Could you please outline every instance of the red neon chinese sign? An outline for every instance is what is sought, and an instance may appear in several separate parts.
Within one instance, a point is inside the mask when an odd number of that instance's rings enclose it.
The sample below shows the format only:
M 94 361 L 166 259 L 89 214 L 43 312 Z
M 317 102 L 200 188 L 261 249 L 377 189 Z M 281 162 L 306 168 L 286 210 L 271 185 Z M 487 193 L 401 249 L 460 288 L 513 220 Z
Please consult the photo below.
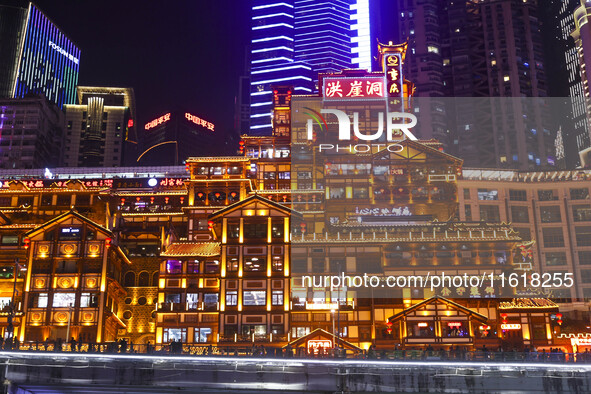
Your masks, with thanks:
M 324 78 L 324 99 L 379 99 L 385 97 L 384 80 L 382 77 L 372 77 L 346 78 Z
M 168 113 L 164 115 L 149 122 L 145 124 L 145 130 L 148 130 L 153 128 L 170 120 L 171 115 L 172 114 Z
M 183 179 L 175 178 L 166 178 L 160 181 L 160 183 L 161 186 L 169 187 L 176 186 L 182 186 L 184 185 L 184 181 Z
M 129 119 L 128 122 L 127 127 L 130 128 L 134 126 L 134 122 L 133 119 Z
M 212 131 L 214 131 L 215 124 L 214 126 L 214 124 L 196 116 L 189 113 L 185 113 L 185 118 L 190 121 L 197 125 L 204 127 Z

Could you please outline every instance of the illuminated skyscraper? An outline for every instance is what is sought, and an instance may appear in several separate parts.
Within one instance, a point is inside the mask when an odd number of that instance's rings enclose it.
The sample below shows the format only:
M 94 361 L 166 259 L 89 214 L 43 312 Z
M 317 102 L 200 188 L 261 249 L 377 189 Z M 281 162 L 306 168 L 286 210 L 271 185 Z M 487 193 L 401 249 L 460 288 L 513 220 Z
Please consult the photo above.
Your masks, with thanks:
M 65 104 L 74 104 L 76 95 L 75 88 L 77 84 L 80 58 L 80 51 L 57 26 L 50 21 L 34 4 L 25 2 L 14 2 L 20 5 L 1 5 L 8 2 L 0 2 L 0 54 L 0 97 L 9 98 L 21 98 L 26 96 L 28 92 L 42 93 L 51 101 L 55 103 L 61 108 Z
M 371 62 L 369 0 L 254 0 L 252 9 L 251 74 L 250 115 L 250 135 L 270 135 L 272 130 L 272 102 L 273 86 L 294 86 L 294 95 L 317 92 L 318 73 L 337 72 L 346 68 L 356 68 L 371 69 Z
M 273 85 L 293 85 L 298 94 L 312 93 L 313 89 L 312 69 L 310 65 L 296 61 L 294 47 L 295 37 L 293 0 L 280 2 L 269 0 L 254 0 L 252 11 L 252 37 L 251 56 L 250 133 L 257 135 L 270 135 L 272 128 L 272 109 Z
M 416 85 L 416 97 L 427 97 L 432 107 L 427 111 L 423 110 L 417 133 L 423 138 L 435 138 L 443 142 L 447 152 L 461 157 L 466 165 L 483 168 L 508 168 L 535 169 L 555 166 L 554 140 L 558 128 L 550 127 L 543 111 L 534 111 L 526 105 L 508 98 L 527 97 L 547 97 L 547 91 L 538 8 L 536 1 L 508 0 L 492 0 L 456 2 L 448 0 L 404 0 L 399 3 L 398 19 L 399 37 L 402 42 L 408 40 L 409 49 L 404 66 L 406 74 Z M 502 97 L 509 107 L 505 113 L 485 105 L 471 107 L 481 100 L 449 100 L 445 103 L 443 97 Z M 512 120 L 501 127 L 506 117 Z
M 589 17 L 591 14 L 591 5 L 589 2 L 581 1 L 581 5 L 574 11 L 574 27 L 572 35 L 575 40 L 576 52 L 578 55 L 580 74 L 576 76 L 582 81 L 579 86 L 582 88 L 582 92 L 578 92 L 584 100 L 582 104 L 585 106 L 585 112 L 587 124 L 591 124 L 591 93 L 589 85 L 590 80 L 588 68 L 591 67 L 591 28 L 589 24 Z M 589 131 L 585 128 L 577 137 L 577 144 L 581 152 L 582 164 L 587 168 L 590 164 L 591 152 Z
M 124 153 L 127 143 L 135 139 L 135 97 L 133 88 L 93 87 L 77 87 L 78 104 L 65 104 L 66 133 L 62 150 L 61 165 L 69 167 L 85 166 L 92 167 L 115 167 L 123 165 Z

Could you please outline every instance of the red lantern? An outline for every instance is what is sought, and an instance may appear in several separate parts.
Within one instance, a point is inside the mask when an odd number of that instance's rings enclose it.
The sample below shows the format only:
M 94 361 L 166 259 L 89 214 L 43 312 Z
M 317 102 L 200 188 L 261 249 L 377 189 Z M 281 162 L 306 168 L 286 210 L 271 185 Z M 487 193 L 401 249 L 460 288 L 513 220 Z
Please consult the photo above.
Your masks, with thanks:
M 150 197 L 150 204 L 153 204 L 154 202 L 155 197 L 154 199 L 154 197 Z
M 200 193 L 197 193 L 197 195 L 200 199 L 203 198 L 204 194 L 202 192 L 198 192 Z
M 208 221 L 208 229 L 210 232 L 213 228 L 213 226 L 214 222 L 212 221 Z
M 557 319 L 561 319 L 563 315 L 560 313 L 556 313 L 556 315 L 555 315 Z
M 141 198 L 140 197 L 136 197 L 136 201 L 139 202 L 140 202 Z
M 386 330 L 389 335 L 392 334 L 392 327 L 393 323 L 390 321 L 389 321 L 385 324 L 387 325 L 387 329 Z
M 121 198 L 120 202 L 121 200 L 121 205 L 124 205 L 125 201 L 125 198 Z
M 180 203 L 183 204 L 184 204 L 184 197 L 180 197 Z
M 188 172 L 190 169 L 190 167 L 188 163 L 186 163 L 185 168 L 186 171 Z
M 108 249 L 111 245 L 112 239 L 110 238 L 106 238 L 105 241 L 105 245 Z
M 25 238 L 23 241 L 24 247 L 26 249 L 28 249 L 30 245 L 30 240 L 29 238 Z
M 231 192 L 230 194 L 232 198 L 235 198 L 237 195 L 237 193 L 235 192 Z
M 489 332 L 486 330 L 484 331 L 483 332 L 483 336 L 487 336 Z
M 221 194 L 218 192 L 217 192 L 213 195 L 217 198 L 219 198 Z
M 556 321 L 558 322 L 557 323 L 560 325 L 564 322 L 560 319 Z
M 165 202 L 167 205 L 169 201 L 169 197 L 165 197 Z

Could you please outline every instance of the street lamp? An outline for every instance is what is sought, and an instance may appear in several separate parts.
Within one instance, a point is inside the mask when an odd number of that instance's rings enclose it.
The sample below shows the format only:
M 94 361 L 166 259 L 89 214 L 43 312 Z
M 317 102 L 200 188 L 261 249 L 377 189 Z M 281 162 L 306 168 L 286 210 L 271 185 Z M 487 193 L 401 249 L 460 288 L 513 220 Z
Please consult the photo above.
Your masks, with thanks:
M 333 338 L 333 351 L 336 347 L 336 341 L 335 322 L 335 309 L 333 309 L 331 307 L 332 330 Z
M 71 316 L 72 305 L 70 302 L 68 305 L 68 313 L 67 328 L 66 341 L 69 341 L 70 339 L 70 334 Z M 71 351 L 73 351 L 72 348 Z

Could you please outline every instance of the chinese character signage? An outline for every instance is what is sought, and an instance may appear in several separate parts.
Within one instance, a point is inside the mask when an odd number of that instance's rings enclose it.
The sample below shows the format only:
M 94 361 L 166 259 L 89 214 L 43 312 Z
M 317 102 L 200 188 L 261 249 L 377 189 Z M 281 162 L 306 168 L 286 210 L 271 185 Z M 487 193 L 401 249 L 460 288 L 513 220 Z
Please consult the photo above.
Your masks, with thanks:
M 330 340 L 311 340 L 307 341 L 307 348 L 309 353 L 313 354 L 317 354 L 320 352 L 325 352 L 331 349 L 332 347 L 332 341 Z
M 171 113 L 168 113 L 164 115 L 145 124 L 145 130 L 148 130 L 158 126 L 159 125 L 165 123 L 169 121 L 171 117 Z
M 197 125 L 204 127 L 212 131 L 214 131 L 214 124 L 196 116 L 189 113 L 185 113 L 185 118 L 191 122 L 192 122 Z
M 113 179 L 83 180 L 85 179 L 77 180 L 46 180 L 0 180 L 0 189 L 8 189 L 13 188 L 16 190 L 23 190 L 20 188 L 24 187 L 27 189 L 61 188 L 67 188 L 76 183 L 81 184 L 87 188 L 94 188 L 113 187 Z
M 175 178 L 166 178 L 161 180 L 160 179 L 159 185 L 165 187 L 180 187 L 184 186 L 184 181 L 183 179 Z
M 356 78 L 343 77 L 339 78 L 325 78 L 323 82 L 324 86 L 324 100 L 347 100 L 382 99 L 386 97 L 385 93 L 384 80 L 382 77 L 362 77 Z
M 391 97 L 402 97 L 403 93 L 402 63 L 402 58 L 400 53 L 394 53 L 384 57 L 387 84 L 388 96 Z

